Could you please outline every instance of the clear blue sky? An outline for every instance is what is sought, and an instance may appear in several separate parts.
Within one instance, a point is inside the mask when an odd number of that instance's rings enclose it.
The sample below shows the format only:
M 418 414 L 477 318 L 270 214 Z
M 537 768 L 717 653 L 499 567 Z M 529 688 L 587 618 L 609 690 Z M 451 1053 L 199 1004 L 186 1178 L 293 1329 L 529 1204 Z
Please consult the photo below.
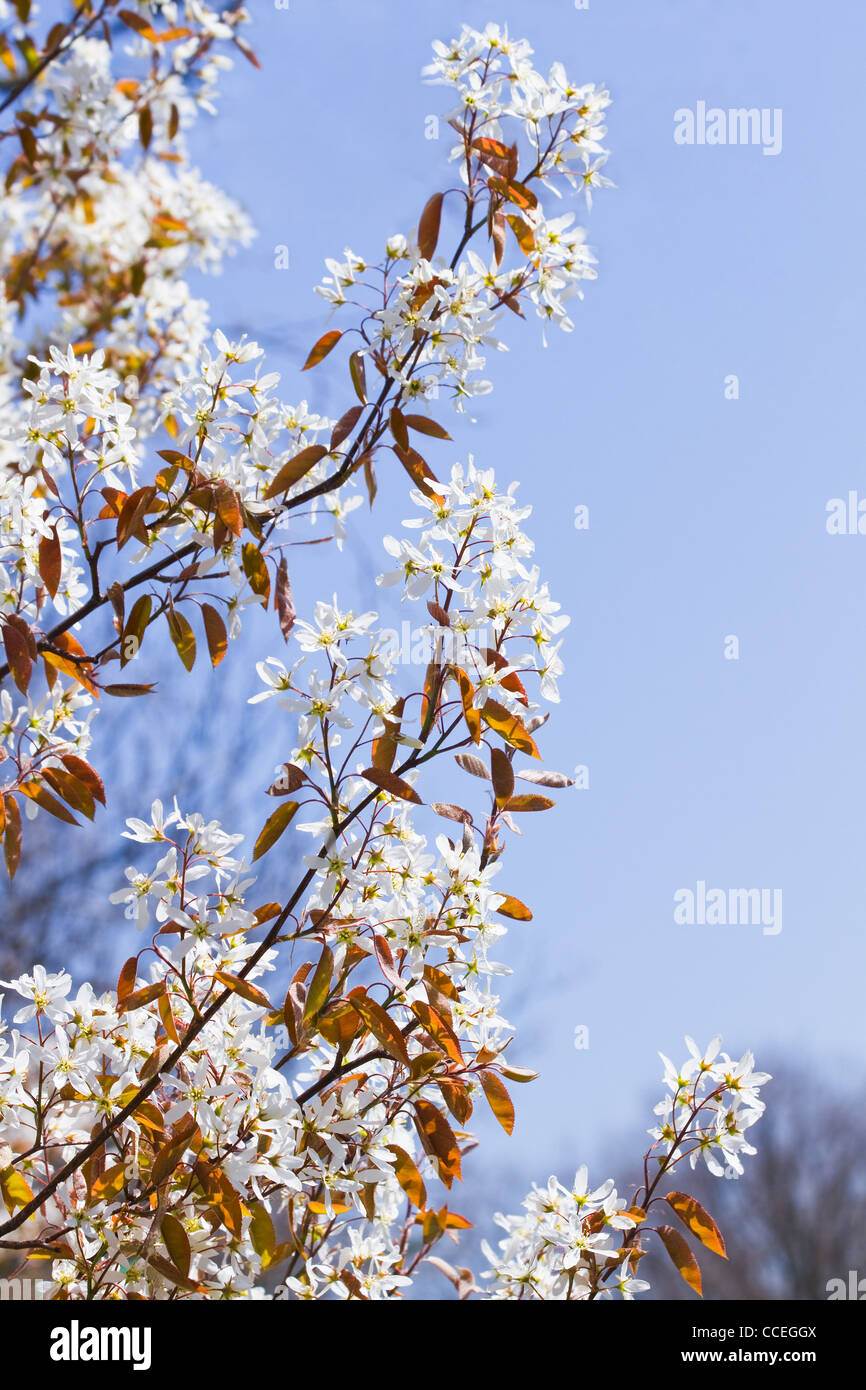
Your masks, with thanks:
M 610 86 L 609 173 L 619 187 L 598 197 L 588 222 L 601 273 L 574 314 L 577 329 L 542 352 L 537 322 L 507 324 L 512 354 L 492 357 L 495 392 L 434 456 L 442 465 L 470 451 L 505 478 L 520 477 L 544 571 L 573 620 L 567 636 L 564 701 L 544 737 L 547 766 L 589 765 L 591 782 L 512 845 L 502 882 L 533 905 L 536 921 L 509 934 L 505 1013 L 520 1027 L 513 1054 L 542 1073 L 535 1086 L 519 1088 L 519 1123 L 511 1142 L 481 1126 L 500 1164 L 512 1166 L 513 1198 L 530 1178 L 601 1156 L 618 1133 L 643 1134 L 660 1069 L 655 1050 L 679 1057 L 685 1031 L 703 1040 L 720 1030 L 727 1046 L 860 1075 L 864 1050 L 864 679 L 866 671 L 866 537 L 826 534 L 825 503 L 866 484 L 862 459 L 863 187 L 860 113 L 866 13 L 852 5 L 750 0 L 593 0 L 584 12 L 565 0 L 512 3 L 292 0 L 287 12 L 259 0 L 252 37 L 264 71 L 242 62 L 225 84 L 220 125 L 200 129 L 195 152 L 203 170 L 246 203 L 261 236 L 209 290 L 216 324 L 260 338 L 283 377 L 283 396 L 337 415 L 349 402 L 328 366 L 302 378 L 297 368 L 324 324 L 326 305 L 311 293 L 326 255 L 378 252 L 386 236 L 409 228 L 443 176 L 446 143 L 424 140 L 424 121 L 448 96 L 418 79 L 432 39 L 493 18 L 532 40 L 541 66 L 562 58 L 573 78 Z M 752 148 L 675 145 L 674 111 L 698 103 L 783 110 L 783 151 L 775 158 Z M 783 931 L 771 937 L 755 926 L 677 926 L 673 893 L 704 879 L 710 887 L 783 889 Z M 348 595 L 380 566 L 380 534 L 406 516 L 404 476 L 383 477 L 383 505 L 357 527 L 367 551 L 341 565 L 339 589 Z M 332 553 L 296 551 L 295 584 L 299 608 L 334 585 Z M 272 706 L 257 706 L 243 716 L 261 721 L 261 756 L 243 780 L 261 789 L 277 757 Z M 247 659 L 218 672 L 240 700 L 255 689 Z M 247 651 L 259 658 L 277 649 L 272 631 L 251 627 Z M 573 530 L 575 504 L 590 506 L 590 531 Z M 273 269 L 274 245 L 290 247 L 290 271 Z M 575 1025 L 589 1027 L 589 1051 L 573 1049 Z M 740 400 L 724 399 L 724 377 L 738 374 Z M 739 637 L 740 660 L 723 659 L 726 635 Z M 255 794 L 250 831 L 270 808 Z M 236 825 L 238 807 L 206 808 Z

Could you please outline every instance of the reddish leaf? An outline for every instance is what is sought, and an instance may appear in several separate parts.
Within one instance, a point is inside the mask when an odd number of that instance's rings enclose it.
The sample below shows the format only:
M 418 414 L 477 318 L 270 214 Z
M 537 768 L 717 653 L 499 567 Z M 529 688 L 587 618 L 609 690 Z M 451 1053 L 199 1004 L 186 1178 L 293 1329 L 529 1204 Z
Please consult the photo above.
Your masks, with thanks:
M 462 769 L 474 776 L 487 780 L 491 780 L 491 775 L 487 768 L 481 759 L 475 755 L 466 753 L 455 754 L 455 760 Z
M 330 451 L 332 452 L 351 434 L 363 412 L 363 405 L 350 407 L 340 418 L 334 426 L 330 440 Z
M 36 804 L 58 819 L 69 824 L 78 825 L 78 822 L 65 805 L 49 792 L 41 783 L 34 781 L 27 781 L 20 784 L 20 791 Z
M 442 425 L 426 416 L 415 414 L 407 414 L 403 416 L 404 424 L 409 428 L 428 436 L 444 440 L 450 440 L 451 436 Z
M 498 1074 L 492 1070 L 484 1069 L 479 1073 L 482 1086 L 486 1097 L 493 1113 L 507 1134 L 512 1135 L 515 1121 L 515 1112 L 513 1103 L 503 1082 Z
M 166 991 L 166 981 L 162 979 L 139 989 L 118 1000 L 116 1007 L 117 1013 L 135 1010 L 152 1002 Z
M 352 353 L 349 359 L 349 367 L 352 384 L 361 403 L 365 405 L 367 401 L 366 375 L 363 355 L 359 350 Z
M 45 766 L 40 770 L 44 780 L 63 801 L 90 820 L 94 820 L 95 808 L 94 799 L 89 789 L 66 769 Z
M 669 1256 L 684 1280 L 698 1295 L 702 1295 L 702 1282 L 700 1269 L 695 1256 L 684 1237 L 673 1227 L 664 1225 L 656 1229 Z
M 263 495 L 266 500 L 285 492 L 299 481 L 319 462 L 330 452 L 325 445 L 311 445 L 303 449 L 284 464 L 266 489 Z
M 310 352 L 302 369 L 306 371 L 315 366 L 325 358 L 333 349 L 342 336 L 341 330 L 332 330 L 327 332 L 319 339 Z
M 365 995 L 360 997 L 351 997 L 350 1002 L 352 1006 L 361 1017 L 369 1030 L 393 1058 L 405 1066 L 409 1067 L 409 1059 L 405 1041 L 400 1030 L 385 1010 L 374 1000 Z
M 275 591 L 275 605 L 278 615 L 279 624 L 283 637 L 287 641 L 294 625 L 296 612 L 293 600 L 287 562 L 284 555 L 280 561 L 277 573 Z
M 489 188 L 522 209 L 533 209 L 537 207 L 538 201 L 534 193 L 523 184 L 515 179 L 492 176 L 488 179 Z
M 564 774 L 551 771 L 535 770 L 528 770 L 517 773 L 518 778 L 533 784 L 556 788 L 562 788 L 574 785 L 574 779 L 568 777 Z
M 524 255 L 529 256 L 536 248 L 534 233 L 528 224 L 516 215 L 509 214 L 506 220 L 511 227 L 520 248 Z
M 413 787 L 401 778 L 383 768 L 372 767 L 363 771 L 360 775 L 376 786 L 401 799 L 417 804 L 423 804 L 421 799 Z
M 430 483 L 438 485 L 438 481 L 424 459 L 412 448 L 404 449 L 395 443 L 394 451 L 404 468 L 420 491 L 431 500 L 441 501 L 441 496 Z
M 266 994 L 243 978 L 231 973 L 223 971 L 215 971 L 215 978 L 229 990 L 252 1003 L 271 1010 L 273 1007 Z
M 414 1103 L 416 1123 L 421 1140 L 426 1152 L 437 1160 L 440 1179 L 450 1188 L 454 1179 L 461 1177 L 461 1156 L 453 1131 L 442 1113 L 431 1102 L 421 1099 Z
M 52 526 L 49 535 L 40 538 L 39 547 L 39 573 L 52 599 L 54 599 L 59 587 L 62 574 L 62 550 L 56 526 Z
M 144 518 L 156 497 L 156 486 L 150 485 L 138 489 L 126 498 L 121 508 L 117 526 L 117 549 L 122 549 L 132 535 L 144 543 L 147 539 L 147 532 L 144 523 Z
M 426 260 L 431 260 L 435 252 L 439 236 L 442 206 L 444 193 L 438 192 L 433 195 L 426 204 L 421 216 L 418 229 L 418 246 L 420 254 Z
M 10 793 L 3 793 L 3 799 L 5 812 L 4 853 L 7 869 L 10 879 L 14 878 L 20 860 L 21 850 L 21 822 L 20 811 L 15 796 Z
M 103 688 L 106 694 L 121 698 L 132 698 L 152 693 L 155 688 L 155 684 L 141 684 L 121 683 L 108 685 Z
M 105 792 L 102 780 L 93 768 L 84 760 L 76 755 L 62 755 L 62 760 L 68 771 L 88 788 L 94 799 L 105 805 Z
M 405 701 L 402 697 L 395 702 L 388 716 L 384 718 L 384 733 L 374 740 L 372 747 L 372 761 L 374 768 L 380 771 L 391 772 L 398 748 L 398 739 Z
M 392 409 L 389 416 L 389 424 L 392 436 L 401 450 L 406 451 L 410 450 L 408 431 L 405 420 L 399 407 L 395 405 Z
M 494 748 L 491 753 L 491 767 L 494 790 L 497 805 L 500 809 L 504 808 L 512 796 L 514 788 L 514 774 L 511 762 L 507 755 L 500 749 Z
M 3 625 L 2 635 L 9 668 L 16 685 L 22 693 L 26 695 L 32 674 L 32 662 L 28 643 L 17 628 L 8 622 Z
M 223 620 L 219 613 L 208 603 L 203 603 L 202 612 L 208 648 L 213 668 L 218 666 L 226 654 L 228 641 L 227 631 Z
M 470 735 L 476 744 L 480 743 L 481 735 L 481 712 L 473 707 L 474 689 L 468 676 L 462 669 L 454 667 L 454 673 L 458 681 L 464 712 L 464 716 Z
M 725 1243 L 717 1224 L 697 1200 L 683 1192 L 673 1191 L 666 1195 L 666 1199 L 678 1216 L 692 1233 L 710 1250 L 723 1258 L 727 1259 Z
M 274 796 L 283 796 L 291 793 L 299 789 L 306 779 L 306 774 L 294 764 L 285 763 L 281 774 L 267 790 L 267 794 Z

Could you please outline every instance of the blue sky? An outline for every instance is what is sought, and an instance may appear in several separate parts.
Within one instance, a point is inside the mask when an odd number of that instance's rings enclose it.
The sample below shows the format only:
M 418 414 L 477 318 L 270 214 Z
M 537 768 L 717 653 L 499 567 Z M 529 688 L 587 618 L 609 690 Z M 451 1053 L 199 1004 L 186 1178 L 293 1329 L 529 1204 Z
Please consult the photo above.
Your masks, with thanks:
M 519 1027 L 513 1055 L 542 1074 L 521 1091 L 514 1138 L 478 1126 L 515 1185 L 608 1152 L 612 1135 L 642 1136 L 659 1079 L 657 1048 L 678 1058 L 686 1031 L 703 1040 L 722 1031 L 726 1047 L 860 1075 L 864 1050 L 864 689 L 866 638 L 866 537 L 827 535 L 826 503 L 866 484 L 862 463 L 863 179 L 853 95 L 861 90 L 866 11 L 782 1 L 592 0 L 585 11 L 564 0 L 500 4 L 294 0 L 282 11 L 261 0 L 250 36 L 264 66 L 260 73 L 242 61 L 225 83 L 220 123 L 199 128 L 194 149 L 202 170 L 246 205 L 261 235 L 207 291 L 215 325 L 259 338 L 283 376 L 282 395 L 336 416 L 349 404 L 336 366 L 300 377 L 305 352 L 324 329 L 326 305 L 312 294 L 326 255 L 378 253 L 387 235 L 411 229 L 427 196 L 443 183 L 447 142 L 424 139 L 425 115 L 442 111 L 448 93 L 419 81 L 431 40 L 494 19 L 532 40 L 541 67 L 561 58 L 575 80 L 607 83 L 612 95 L 608 139 L 615 190 L 599 194 L 587 221 L 601 276 L 575 311 L 576 331 L 541 350 L 538 322 L 507 324 L 511 353 L 491 358 L 495 391 L 431 458 L 443 466 L 471 451 L 505 479 L 520 478 L 542 567 L 571 617 L 562 703 L 543 736 L 546 766 L 589 766 L 590 789 L 573 792 L 510 848 L 502 883 L 532 905 L 536 921 L 509 934 L 505 1013 Z M 299 610 L 323 592 L 360 593 L 381 564 L 381 534 L 407 515 L 405 477 L 394 472 L 337 569 L 331 549 L 298 551 L 294 579 Z M 771 937 L 755 926 L 676 925 L 672 896 L 701 880 L 710 887 L 782 889 L 783 931 Z M 674 111 L 697 105 L 781 109 L 782 151 L 675 144 Z M 270 622 L 250 625 L 243 656 L 210 678 L 240 701 L 255 689 L 250 660 L 277 650 Z M 261 789 L 284 748 L 274 742 L 273 708 L 249 709 L 262 743 L 242 781 Z M 270 807 L 252 790 L 253 806 L 205 808 L 253 831 Z M 590 507 L 590 529 L 574 531 L 574 505 Z M 276 245 L 289 246 L 290 270 L 274 270 Z M 588 1027 L 590 1048 L 574 1050 L 575 1026 Z M 739 400 L 724 399 L 727 375 L 739 377 Z M 724 640 L 739 638 L 739 660 L 724 659 Z

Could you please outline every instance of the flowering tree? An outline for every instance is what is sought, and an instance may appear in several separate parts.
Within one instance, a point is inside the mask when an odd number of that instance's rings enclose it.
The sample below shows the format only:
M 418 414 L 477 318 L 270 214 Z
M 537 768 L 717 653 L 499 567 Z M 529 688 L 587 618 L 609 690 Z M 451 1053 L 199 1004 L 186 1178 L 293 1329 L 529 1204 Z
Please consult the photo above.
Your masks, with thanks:
M 425 1259 L 466 1295 L 590 1299 L 646 1289 L 637 1267 L 654 1231 L 689 1284 L 700 1289 L 699 1266 L 685 1237 L 650 1211 L 662 1201 L 705 1246 L 723 1255 L 722 1237 L 706 1211 L 684 1193 L 659 1189 L 677 1165 L 704 1157 L 712 1173 L 739 1173 L 765 1075 L 693 1042 L 682 1070 L 665 1061 L 666 1089 L 640 1189 L 626 1201 L 610 1182 L 590 1191 L 586 1171 L 532 1192 L 520 1217 L 498 1218 L 506 1233 L 483 1282 L 431 1252 L 469 1223 L 448 1204 L 472 1139 L 464 1128 L 482 1100 L 509 1133 L 515 1116 L 508 1085 L 534 1076 L 510 1060 L 511 1033 L 492 987 L 505 920 L 529 921 L 531 910 L 497 883 L 506 839 L 524 814 L 548 810 L 569 778 L 541 768 L 537 736 L 557 698 L 563 616 L 545 584 L 523 525 L 531 510 L 472 460 L 441 478 L 414 445 L 450 437 L 433 408 L 492 389 L 482 373 L 504 310 L 571 328 L 565 304 L 596 271 L 573 211 L 548 218 L 549 197 L 603 187 L 605 91 L 534 70 L 530 46 L 491 26 L 436 46 L 427 77 L 452 89 L 455 181 L 425 204 L 414 236 L 393 235 L 375 264 L 346 251 L 319 290 L 342 317 L 310 350 L 306 370 L 337 350 L 346 357 L 347 410 L 335 421 L 280 402 L 258 345 L 214 333 L 183 277 L 191 267 L 213 268 L 251 233 L 245 214 L 189 167 L 184 133 L 213 97 L 234 48 L 251 60 L 239 4 L 212 11 L 196 0 L 79 0 L 43 35 L 24 0 L 0 1 L 6 154 L 2 375 L 2 824 L 8 874 L 27 850 L 21 819 L 43 812 L 73 824 L 105 802 L 93 717 L 103 698 L 161 697 L 141 678 L 152 628 L 164 623 L 187 670 L 201 642 L 218 665 L 249 604 L 271 606 L 292 655 L 260 662 L 258 700 L 290 712 L 294 746 L 269 790 L 276 802 L 251 851 L 255 862 L 286 833 L 310 836 L 301 871 L 276 902 L 251 905 L 252 877 L 234 836 L 201 815 L 157 803 L 124 833 L 143 849 L 115 898 L 145 937 L 108 994 L 37 966 L 5 986 L 24 1000 L 0 1035 L 2 1250 L 50 1260 L 58 1298 L 205 1297 L 379 1298 L 399 1295 Z M 286 551 L 293 512 L 342 545 L 349 516 L 395 458 L 411 481 L 410 538 L 385 538 L 391 568 L 377 582 L 397 587 L 430 645 L 420 689 L 401 666 L 376 615 L 320 601 L 307 621 L 295 616 Z M 446 758 L 464 787 L 448 803 L 425 801 L 426 764 Z M 267 980 L 285 966 L 292 977 L 282 1003 Z

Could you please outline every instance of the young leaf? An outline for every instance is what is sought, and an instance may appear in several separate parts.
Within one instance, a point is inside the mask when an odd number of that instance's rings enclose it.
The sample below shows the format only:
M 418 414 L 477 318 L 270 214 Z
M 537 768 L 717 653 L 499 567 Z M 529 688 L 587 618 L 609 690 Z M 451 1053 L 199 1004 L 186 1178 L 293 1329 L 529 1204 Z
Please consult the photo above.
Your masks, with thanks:
M 395 405 L 390 411 L 389 420 L 390 431 L 396 443 L 402 451 L 408 451 L 410 447 L 408 432 L 405 420 L 399 407 Z
M 339 418 L 333 429 L 329 443 L 331 453 L 351 434 L 363 412 L 363 405 L 358 405 L 350 408 Z
M 387 1012 L 376 1001 L 365 995 L 350 998 L 351 1005 L 361 1017 L 366 1026 L 388 1053 L 404 1066 L 409 1067 L 409 1059 L 405 1041 L 400 1030 Z
M 88 787 L 78 780 L 74 775 L 64 768 L 59 768 L 43 766 L 41 770 L 42 777 L 57 795 L 71 807 L 90 820 L 94 820 L 95 810 L 94 798 Z
M 155 688 L 155 684 L 142 684 L 121 683 L 107 685 L 103 687 L 104 692 L 111 696 L 121 698 L 132 698 L 152 693 Z
M 360 774 L 368 781 L 390 794 L 407 801 L 417 804 L 423 804 L 422 800 L 412 786 L 402 779 L 391 772 L 382 768 L 370 767 Z
M 228 641 L 226 627 L 220 614 L 208 603 L 202 603 L 202 612 L 208 648 L 213 668 L 218 666 L 226 654 Z
M 430 261 L 434 255 L 438 241 L 440 228 L 441 213 L 444 195 L 439 191 L 431 197 L 425 206 L 420 219 L 418 230 L 418 246 L 420 254 L 424 259 Z
M 698 1295 L 702 1296 L 702 1282 L 700 1269 L 694 1254 L 683 1236 L 673 1227 L 665 1225 L 655 1228 L 662 1241 L 669 1256 L 684 1280 Z
M 526 770 L 517 773 L 517 777 L 527 782 L 552 788 L 562 788 L 574 785 L 574 779 L 563 774 L 551 771 L 543 771 Z
M 280 560 L 277 573 L 275 591 L 275 607 L 277 611 L 280 628 L 283 637 L 287 642 L 294 625 L 296 614 L 292 593 L 287 561 L 284 555 Z
M 298 810 L 299 803 L 292 801 L 281 804 L 268 818 L 259 834 L 255 844 L 253 855 L 253 861 L 263 856 L 278 840 Z
M 265 993 L 243 978 L 231 973 L 219 970 L 215 972 L 215 978 L 228 989 L 232 992 L 237 994 L 249 1002 L 272 1010 L 273 1006 Z
M 502 902 L 495 910 L 501 914 L 518 921 L 530 921 L 534 918 L 531 910 L 519 899 L 510 895 L 505 895 Z
M 710 1250 L 723 1258 L 727 1259 L 725 1243 L 720 1230 L 713 1219 L 696 1199 L 683 1192 L 673 1191 L 666 1195 L 666 1200 L 686 1227 Z
M 311 369 L 324 359 L 333 349 L 342 336 L 341 330 L 331 330 L 323 335 L 316 343 L 310 352 L 302 369 L 304 371 Z
M 443 426 L 429 417 L 417 414 L 408 414 L 403 416 L 405 426 L 428 436 L 444 440 L 450 440 L 451 436 Z
M 479 1073 L 482 1086 L 492 1112 L 507 1134 L 512 1135 L 515 1121 L 515 1110 L 507 1089 L 498 1074 L 492 1070 L 484 1069 Z
M 367 404 L 367 392 L 365 367 L 363 355 L 359 350 L 352 353 L 349 359 L 349 370 L 354 389 L 363 406 Z
M 272 1261 L 276 1247 L 276 1235 L 273 1222 L 267 1209 L 262 1202 L 250 1203 L 250 1221 L 249 1234 L 251 1242 L 256 1253 L 262 1261 L 263 1268 L 267 1268 Z
M 7 869 L 10 879 L 14 878 L 20 860 L 21 850 L 21 822 L 20 811 L 15 796 L 10 793 L 3 793 L 3 799 L 5 812 L 4 853 Z
M 508 813 L 544 811 L 551 808 L 556 804 L 552 799 L 538 795 L 528 794 L 520 794 L 509 799 L 504 808 Z
M 118 1013 L 137 1009 L 152 1002 L 166 991 L 166 979 L 161 979 L 129 994 L 117 1002 L 116 1009 Z
M 461 1155 L 454 1133 L 444 1116 L 433 1103 L 422 1099 L 414 1103 L 416 1126 L 425 1151 L 437 1161 L 440 1179 L 450 1188 L 455 1178 L 461 1179 Z
M 16 685 L 21 692 L 26 695 L 32 674 L 32 660 L 28 643 L 16 626 L 8 622 L 3 625 L 2 635 L 9 668 Z
M 313 1021 L 327 1000 L 333 974 L 334 960 L 333 954 L 328 946 L 324 946 L 317 966 L 310 982 L 304 1007 L 304 1022 L 308 1025 Z
M 481 759 L 475 755 L 466 753 L 454 754 L 455 760 L 462 769 L 468 773 L 477 777 L 487 780 L 491 780 L 491 774 Z
M 286 491 L 299 481 L 319 462 L 328 455 L 329 449 L 323 445 L 311 445 L 303 449 L 284 464 L 263 494 L 264 498 L 268 500 Z
M 454 673 L 458 681 L 464 712 L 464 716 L 469 733 L 476 744 L 480 743 L 481 735 L 481 712 L 473 707 L 474 689 L 468 676 L 462 669 L 454 667 Z
M 137 599 L 130 612 L 124 627 L 120 644 L 120 662 L 122 668 L 139 653 L 144 634 L 149 622 L 152 609 L 152 600 L 150 595 L 144 594 Z
M 69 772 L 87 787 L 95 800 L 105 805 L 105 792 L 102 780 L 92 767 L 84 759 L 72 754 L 62 755 L 62 761 Z
M 396 442 L 392 449 L 404 468 L 419 490 L 430 499 L 440 502 L 441 496 L 430 483 L 438 485 L 438 481 L 429 466 L 419 453 L 411 447 L 404 449 Z
M 260 551 L 254 542 L 250 541 L 244 544 L 242 552 L 243 569 L 252 590 L 256 594 L 264 598 L 266 605 L 269 601 L 271 584 L 268 570 Z
M 33 1193 L 23 1176 L 12 1167 L 8 1167 L 0 1173 L 0 1188 L 5 1206 L 10 1213 L 14 1212 L 16 1207 L 22 1208 L 27 1206 L 33 1199 Z
M 423 1209 L 427 1199 L 426 1188 L 422 1177 L 414 1161 L 406 1151 L 397 1144 L 387 1144 L 388 1148 L 395 1158 L 394 1166 L 395 1174 L 400 1185 L 412 1204 L 419 1209 Z
M 395 703 L 384 720 L 384 733 L 374 740 L 372 748 L 372 759 L 373 767 L 380 771 L 391 772 L 398 748 L 398 737 L 406 698 L 401 697 Z
M 196 644 L 194 635 L 190 624 L 186 617 L 176 609 L 170 609 L 167 615 L 168 626 L 171 639 L 183 664 L 187 671 L 191 671 L 195 663 L 196 651 Z
M 508 711 L 503 705 L 489 699 L 479 713 L 484 721 L 508 743 L 523 752 L 540 759 L 540 755 L 536 745 L 520 719 Z
M 169 1255 L 173 1263 L 185 1278 L 189 1275 L 191 1256 L 191 1248 L 189 1238 L 183 1225 L 177 1217 L 168 1211 L 162 1218 L 160 1225 L 160 1231 L 166 1246 Z
M 79 824 L 69 810 L 39 782 L 33 781 L 20 783 L 20 790 L 25 796 L 50 814 L 63 822 L 77 826 Z
M 497 805 L 500 809 L 504 808 L 511 798 L 514 790 L 514 774 L 511 761 L 501 749 L 494 748 L 491 753 L 491 768 L 494 791 Z
M 49 535 L 41 537 L 39 543 L 39 574 L 53 600 L 58 590 L 62 574 L 62 556 L 61 545 L 56 527 L 52 525 Z

